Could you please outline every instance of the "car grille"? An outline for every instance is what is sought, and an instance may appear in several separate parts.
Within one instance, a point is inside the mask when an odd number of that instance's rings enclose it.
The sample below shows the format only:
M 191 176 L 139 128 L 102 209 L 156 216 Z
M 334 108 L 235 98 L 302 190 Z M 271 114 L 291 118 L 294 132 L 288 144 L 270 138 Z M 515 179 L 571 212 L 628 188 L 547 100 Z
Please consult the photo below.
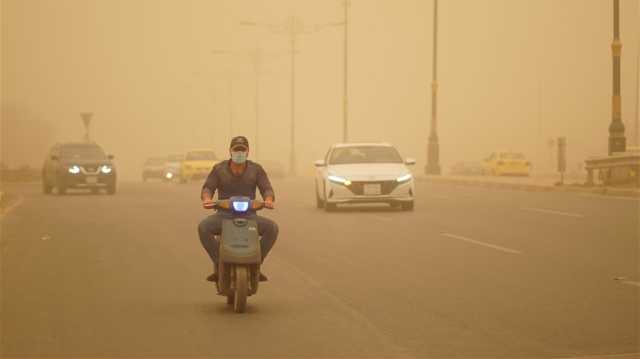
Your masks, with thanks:
M 96 173 L 98 170 L 100 166 L 96 164 L 97 165 L 93 165 L 94 164 L 90 165 L 83 165 L 82 167 L 86 173 Z
M 399 183 L 393 179 L 392 181 L 360 181 L 352 182 L 350 186 L 348 186 L 352 193 L 356 195 L 364 195 L 364 184 L 381 184 L 381 195 L 389 195 L 397 187 Z

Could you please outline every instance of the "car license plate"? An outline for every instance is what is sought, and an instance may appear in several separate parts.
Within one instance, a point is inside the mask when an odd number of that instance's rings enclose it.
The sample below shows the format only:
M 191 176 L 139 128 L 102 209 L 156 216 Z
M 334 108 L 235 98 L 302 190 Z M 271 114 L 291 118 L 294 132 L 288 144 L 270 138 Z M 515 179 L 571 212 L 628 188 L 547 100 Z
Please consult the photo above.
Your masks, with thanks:
M 96 184 L 98 182 L 98 178 L 94 176 L 89 176 L 91 177 L 86 177 L 86 179 L 85 179 L 87 184 Z
M 364 184 L 363 189 L 364 196 L 365 195 L 380 195 L 381 193 L 381 185 L 379 184 Z

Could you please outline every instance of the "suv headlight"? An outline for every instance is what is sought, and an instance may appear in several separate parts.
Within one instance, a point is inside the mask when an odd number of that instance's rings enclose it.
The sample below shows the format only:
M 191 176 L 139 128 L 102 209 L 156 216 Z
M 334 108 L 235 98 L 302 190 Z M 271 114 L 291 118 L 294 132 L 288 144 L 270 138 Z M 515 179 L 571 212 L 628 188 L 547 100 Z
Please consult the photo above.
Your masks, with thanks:
M 328 178 L 328 180 L 332 182 L 341 184 L 347 186 L 351 185 L 352 182 L 349 180 L 339 176 L 333 175 L 329 175 Z
M 112 173 L 113 169 L 111 166 L 107 165 L 103 165 L 102 167 L 101 165 L 101 172 L 105 174 L 109 174 Z
M 75 165 L 68 167 L 68 172 L 72 174 L 79 174 L 81 170 L 79 166 Z
M 402 176 L 401 176 L 396 179 L 396 181 L 400 183 L 409 181 L 410 180 L 413 178 L 412 174 L 407 174 Z

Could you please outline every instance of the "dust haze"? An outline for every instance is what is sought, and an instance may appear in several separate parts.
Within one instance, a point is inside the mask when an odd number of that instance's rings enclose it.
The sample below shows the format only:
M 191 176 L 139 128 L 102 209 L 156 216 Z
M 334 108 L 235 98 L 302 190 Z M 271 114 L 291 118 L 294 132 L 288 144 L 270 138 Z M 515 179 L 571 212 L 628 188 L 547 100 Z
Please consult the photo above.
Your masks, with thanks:
M 78 113 L 94 112 L 92 138 L 116 157 L 122 177 L 137 178 L 145 157 L 181 152 L 191 148 L 212 148 L 223 158 L 231 135 L 243 134 L 256 141 L 255 111 L 259 111 L 259 157 L 288 164 L 290 111 L 290 39 L 283 26 L 291 15 L 307 28 L 344 20 L 341 1 L 158 1 L 4 0 L 2 4 L 2 160 L 10 166 L 40 166 L 46 149 L 54 143 L 81 139 L 84 132 Z M 439 57 L 439 132 L 443 167 L 459 160 L 477 160 L 496 150 L 523 151 L 540 171 L 550 170 L 548 140 L 560 136 L 568 137 L 570 166 L 580 166 L 585 156 L 606 152 L 606 133 L 610 118 L 610 51 L 612 19 L 608 1 L 496 0 L 465 1 L 449 0 L 440 4 Z M 350 141 L 388 141 L 398 146 L 402 154 L 417 158 L 419 167 L 425 163 L 429 121 L 432 48 L 432 2 L 421 0 L 354 0 L 350 9 L 348 80 Z M 296 71 L 295 150 L 300 173 L 312 174 L 312 161 L 323 156 L 329 144 L 341 141 L 343 90 L 343 31 L 341 26 L 329 26 L 297 36 Z M 629 144 L 637 143 L 637 116 L 638 1 L 622 0 L 621 9 L 623 121 L 626 125 Z M 251 56 L 258 49 L 264 53 L 257 72 Z M 281 27 L 242 26 L 247 20 Z M 258 107 L 255 100 L 256 84 L 259 88 Z

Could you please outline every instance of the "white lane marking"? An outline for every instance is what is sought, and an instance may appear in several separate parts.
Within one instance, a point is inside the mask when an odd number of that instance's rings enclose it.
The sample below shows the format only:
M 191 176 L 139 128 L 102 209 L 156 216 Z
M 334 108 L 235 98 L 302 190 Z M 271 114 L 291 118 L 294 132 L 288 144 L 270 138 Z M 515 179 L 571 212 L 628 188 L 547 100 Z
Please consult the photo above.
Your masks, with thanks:
M 614 200 L 622 200 L 636 202 L 640 202 L 640 197 L 626 197 L 607 195 L 587 194 L 581 194 L 578 196 L 588 198 L 609 199 Z
M 2 211 L 0 211 L 0 219 L 1 219 L 15 209 L 20 206 L 24 202 L 24 198 L 23 197 L 19 197 L 15 202 L 6 208 Z
M 584 217 L 584 215 L 575 213 L 566 212 L 548 209 L 531 207 L 524 207 L 526 208 L 521 208 L 521 210 L 526 211 L 543 213 L 564 216 L 569 217 L 580 218 Z
M 617 277 L 613 279 L 619 282 L 619 283 L 628 285 L 640 287 L 640 282 L 636 281 L 627 280 L 626 277 Z
M 633 286 L 640 287 L 640 282 L 625 280 L 624 281 L 620 281 L 620 283 Z
M 632 353 L 612 354 L 605 354 L 593 356 L 589 356 L 569 357 L 562 357 L 565 359 L 618 359 L 616 358 L 624 359 L 628 358 L 629 359 L 636 359 L 640 358 L 640 352 L 636 353 Z
M 512 249 L 484 242 L 453 234 L 447 233 L 441 233 L 441 235 L 447 237 L 464 241 L 493 249 L 512 254 L 522 254 L 522 252 L 517 250 Z

